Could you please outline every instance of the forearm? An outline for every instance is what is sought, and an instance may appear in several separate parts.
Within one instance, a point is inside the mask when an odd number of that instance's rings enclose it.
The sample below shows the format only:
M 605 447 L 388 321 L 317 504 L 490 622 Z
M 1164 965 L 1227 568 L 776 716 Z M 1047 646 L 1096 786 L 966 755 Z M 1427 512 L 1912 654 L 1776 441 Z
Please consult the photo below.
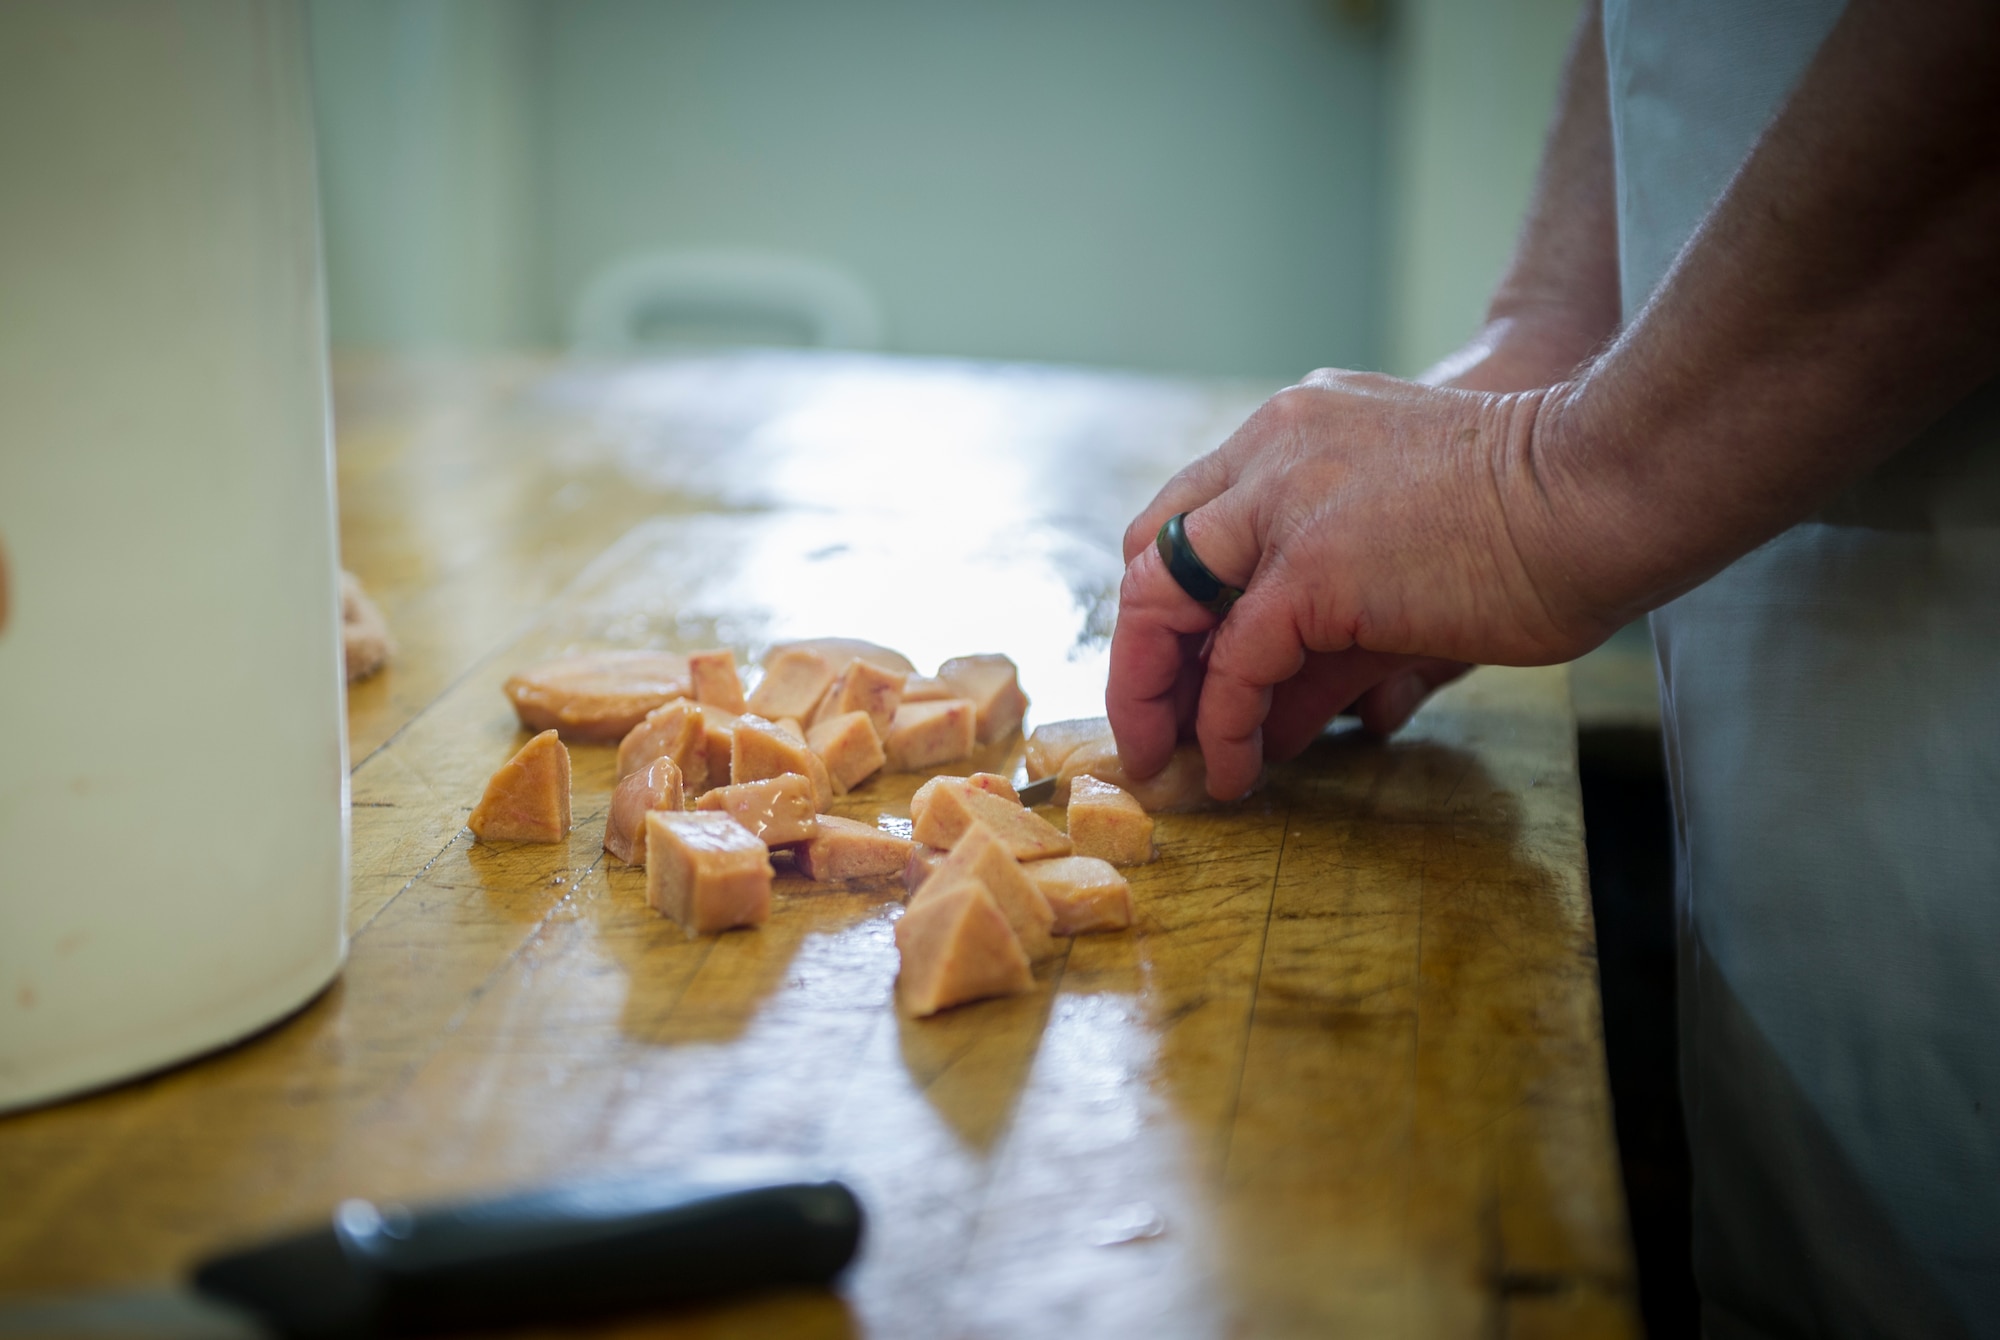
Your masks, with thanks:
M 1614 175 L 1600 6 L 1593 0 L 1584 6 L 1570 46 L 1542 159 L 1515 251 L 1491 299 L 1484 326 L 1464 347 L 1417 378 L 1422 382 L 1474 390 L 1511 391 L 1550 385 L 1565 378 L 1616 335 L 1620 315 Z
M 1977 0 L 1896 9 L 1884 0 L 1854 0 L 1788 103 L 1648 304 L 1612 349 L 1546 397 L 1528 447 L 1502 469 L 1503 486 L 1548 500 L 1526 548 L 1541 555 L 1539 582 L 1582 585 L 1581 598 L 1612 617 L 1650 607 L 1688 588 L 1819 507 L 1850 480 L 1889 456 L 1976 384 L 2000 371 L 2000 65 L 2000 14 Z

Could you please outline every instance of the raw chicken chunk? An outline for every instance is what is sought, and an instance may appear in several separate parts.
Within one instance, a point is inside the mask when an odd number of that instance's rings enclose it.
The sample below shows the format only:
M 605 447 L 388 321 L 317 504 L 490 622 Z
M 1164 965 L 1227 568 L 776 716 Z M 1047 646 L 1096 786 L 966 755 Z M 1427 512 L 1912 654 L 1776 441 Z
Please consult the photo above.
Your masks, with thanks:
M 608 814 L 604 842 L 604 849 L 627 864 L 642 864 L 645 856 L 645 815 L 652 810 L 681 811 L 686 807 L 682 771 L 671 757 L 660 757 L 622 779 L 614 789 Z
M 1179 745 L 1162 772 L 1141 782 L 1131 779 L 1124 769 L 1113 741 L 1109 738 L 1083 745 L 1069 755 L 1059 771 L 1055 802 L 1066 805 L 1075 777 L 1088 774 L 1127 791 L 1150 813 L 1190 811 L 1207 808 L 1215 803 L 1206 791 L 1205 764 L 1198 745 L 1191 743 Z
M 939 791 L 948 787 L 970 788 L 1003 798 L 1018 806 L 1020 802 L 1018 793 L 1008 779 L 992 773 L 977 772 L 963 778 L 951 777 L 935 777 L 918 788 L 910 802 L 910 811 L 913 824 L 920 823 L 932 799 Z
M 1150 813 L 1185 811 L 1206 808 L 1214 803 L 1206 792 L 1205 767 L 1198 745 L 1190 743 L 1179 746 L 1162 772 L 1140 783 L 1130 778 L 1119 759 L 1107 719 L 1100 717 L 1047 723 L 1037 728 L 1027 742 L 1025 764 L 1030 778 L 1058 777 L 1054 803 L 1067 805 L 1073 778 L 1087 773 L 1129 792 Z
M 890 876 L 905 870 L 914 842 L 869 824 L 830 815 L 821 815 L 816 835 L 794 850 L 794 859 L 800 872 L 816 882 Z
M 797 744 L 806 748 L 805 761 L 806 774 L 811 780 L 818 810 L 825 811 L 830 807 L 835 794 L 830 774 L 823 760 L 811 750 L 807 734 L 796 718 L 784 718 L 774 724 Z
M 796 719 L 788 718 L 773 722 L 747 713 L 737 719 L 731 733 L 730 779 L 737 783 L 760 780 L 795 772 L 810 779 L 816 810 L 828 809 L 835 794 L 829 773 L 823 761 L 809 747 L 806 736 Z
M 727 814 L 654 811 L 646 815 L 647 898 L 652 907 L 674 920 L 691 936 L 735 927 L 761 924 L 769 918 L 772 872 L 767 846 Z
M 696 810 L 725 812 L 771 848 L 810 840 L 818 831 L 818 818 L 810 779 L 802 774 L 789 773 L 773 778 L 736 783 L 710 790 L 698 799 Z
M 733 651 L 726 648 L 693 653 L 688 657 L 691 696 L 699 703 L 715 706 L 733 714 L 739 714 L 746 710 L 746 702 Z
M 1055 916 L 1054 934 L 1071 935 L 1128 928 L 1132 921 L 1133 910 L 1129 882 L 1108 861 L 1088 856 L 1073 856 L 1029 863 L 1024 868 L 1050 904 Z
M 824 812 L 830 809 L 835 793 L 828 767 L 818 754 L 808 750 L 807 758 L 808 774 L 814 793 L 816 810 Z
M 1081 774 L 1072 779 L 1067 810 L 1068 835 L 1077 856 L 1100 858 L 1115 865 L 1135 865 L 1150 862 L 1154 855 L 1154 820 L 1131 794 L 1090 774 Z
M 914 674 L 906 679 L 902 699 L 903 703 L 935 701 L 959 696 L 942 679 Z
M 672 758 L 681 772 L 685 789 L 698 794 L 709 786 L 709 769 L 704 718 L 701 707 L 689 699 L 678 699 L 653 711 L 619 743 L 616 766 L 617 776 L 621 780 L 661 757 Z
M 733 780 L 731 773 L 731 759 L 733 748 L 733 733 L 739 715 L 711 704 L 701 704 L 701 711 L 703 720 L 707 761 L 707 784 L 711 786 L 725 784 Z
M 975 772 L 964 779 L 975 788 L 1005 799 L 1017 805 L 1021 803 L 1019 794 L 1009 779 L 997 774 L 985 772 Z
M 911 907 L 968 878 L 977 879 L 989 890 L 1029 959 L 1040 960 L 1055 950 L 1050 931 L 1055 918 L 1052 910 L 1022 866 L 990 831 L 979 825 L 973 825 L 910 900 Z
M 825 763 L 835 794 L 844 794 L 878 771 L 887 759 L 880 740 L 868 712 L 851 711 L 820 722 L 808 731 L 808 746 Z
M 979 999 L 1028 992 L 1034 987 L 1030 962 L 988 889 L 976 879 L 967 879 L 919 904 L 914 902 L 896 925 L 895 936 L 901 960 L 898 989 L 907 1011 L 925 1017 L 945 1008 Z
M 1036 728 L 1026 741 L 1025 766 L 1030 779 L 1039 779 L 1058 775 L 1070 754 L 1083 745 L 1112 737 L 1107 717 L 1097 717 L 1044 723 Z
M 811 721 L 815 725 L 839 715 L 858 710 L 868 714 L 878 736 L 887 731 L 902 697 L 906 676 L 882 668 L 870 662 L 857 658 L 849 662 L 822 699 Z
M 539 665 L 508 679 L 503 687 L 524 726 L 531 730 L 558 729 L 566 740 L 607 741 L 620 740 L 650 712 L 673 699 L 687 696 L 688 666 L 685 658 L 671 653 L 642 651 L 611 651 L 572 656 Z
M 957 761 L 971 755 L 975 744 L 976 716 L 973 704 L 964 699 L 948 699 L 913 703 L 905 702 L 897 709 L 884 743 L 890 771 L 910 772 Z
M 947 850 L 913 842 L 904 870 L 903 881 L 907 893 L 914 894 L 930 876 L 949 854 Z
M 977 742 L 988 745 L 1006 737 L 1019 727 L 1029 702 L 1018 682 L 1018 669 L 1010 658 L 996 653 L 948 659 L 940 668 L 937 677 L 952 689 L 955 696 L 970 700 L 975 706 Z
M 748 712 L 770 720 L 788 718 L 807 719 L 835 678 L 835 666 L 826 656 L 811 650 L 794 648 L 766 657 L 764 677 L 746 699 Z
M 571 766 L 568 752 L 555 730 L 545 730 L 529 741 L 493 774 L 480 801 L 469 816 L 468 825 L 479 841 L 512 840 L 555 843 L 567 837 L 571 827 Z
M 396 648 L 381 612 L 353 573 L 342 570 L 341 575 L 343 649 L 347 682 L 354 683 L 375 673 L 395 654 Z M 4 575 L 0 575 L 0 622 L 4 622 Z
M 796 728 L 752 714 L 745 714 L 737 719 L 732 734 L 730 777 L 733 783 L 761 780 L 789 773 L 810 777 L 812 752 Z
M 768 667 L 773 658 L 790 651 L 803 650 L 816 653 L 826 658 L 830 664 L 838 667 L 858 658 L 894 673 L 906 676 L 914 674 L 915 668 L 906 658 L 894 650 L 860 639 L 832 637 L 797 640 L 773 645 L 766 655 L 764 663 Z
M 1033 860 L 1070 854 L 1072 841 L 1035 813 L 1000 795 L 995 795 L 965 778 L 937 777 L 924 784 L 912 798 L 913 836 L 917 841 L 940 848 L 954 848 L 975 825 L 984 825 L 1017 860 Z

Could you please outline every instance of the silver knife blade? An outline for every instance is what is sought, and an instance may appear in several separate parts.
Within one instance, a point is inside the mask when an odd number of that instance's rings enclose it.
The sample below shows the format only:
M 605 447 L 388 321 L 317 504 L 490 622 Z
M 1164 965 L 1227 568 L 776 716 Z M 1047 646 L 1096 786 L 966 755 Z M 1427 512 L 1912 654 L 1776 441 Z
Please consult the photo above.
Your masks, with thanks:
M 40 1340 L 105 1340 L 110 1337 L 130 1337 L 134 1340 L 266 1340 L 274 1334 L 247 1311 L 185 1289 L 163 1288 L 142 1290 L 121 1290 L 65 1296 L 0 1299 L 0 1337 L 36 1337 Z
M 1058 781 L 1058 777 L 1051 776 L 1045 778 L 1030 780 L 1018 788 L 1017 792 L 1021 805 L 1030 807 L 1046 803 L 1052 800 Z

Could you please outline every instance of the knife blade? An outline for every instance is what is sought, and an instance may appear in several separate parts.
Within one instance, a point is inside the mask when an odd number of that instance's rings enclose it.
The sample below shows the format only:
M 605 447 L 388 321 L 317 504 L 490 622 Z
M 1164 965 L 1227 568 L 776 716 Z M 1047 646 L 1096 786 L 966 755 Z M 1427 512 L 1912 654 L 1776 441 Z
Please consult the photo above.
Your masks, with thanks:
M 18 1302 L 0 1310 L 0 1336 L 283 1337 L 299 1340 L 340 1340 L 591 1319 L 769 1287 L 828 1285 L 853 1258 L 863 1230 L 863 1211 L 852 1191 L 838 1180 L 778 1181 L 654 1174 L 568 1184 L 489 1200 L 415 1208 L 350 1199 L 321 1227 L 210 1257 L 192 1270 L 188 1292 L 136 1292 Z
M 1020 803 L 1024 806 L 1031 807 L 1047 803 L 1052 799 L 1059 780 L 1055 775 L 1042 778 L 1029 780 L 1016 788 Z

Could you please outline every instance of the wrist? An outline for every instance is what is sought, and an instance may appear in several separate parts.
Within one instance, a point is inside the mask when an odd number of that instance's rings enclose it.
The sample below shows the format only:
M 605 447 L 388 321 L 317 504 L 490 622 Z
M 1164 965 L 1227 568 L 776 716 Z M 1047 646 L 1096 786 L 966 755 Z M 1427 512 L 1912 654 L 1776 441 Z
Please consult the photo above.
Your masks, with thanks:
M 1567 378 L 1596 351 L 1597 341 L 1581 317 L 1557 306 L 1539 305 L 1495 310 L 1476 334 L 1459 349 L 1414 379 L 1422 383 L 1465 390 L 1508 393 L 1549 387 Z
M 1650 607 L 1650 576 L 1644 562 L 1644 538 L 1658 531 L 1611 462 L 1606 443 L 1593 434 L 1575 381 L 1489 398 L 1492 412 L 1500 417 L 1499 431 L 1481 435 L 1497 445 L 1496 456 L 1487 463 L 1502 519 L 1500 526 L 1522 578 L 1543 616 L 1555 659 L 1569 659 L 1588 650 Z

